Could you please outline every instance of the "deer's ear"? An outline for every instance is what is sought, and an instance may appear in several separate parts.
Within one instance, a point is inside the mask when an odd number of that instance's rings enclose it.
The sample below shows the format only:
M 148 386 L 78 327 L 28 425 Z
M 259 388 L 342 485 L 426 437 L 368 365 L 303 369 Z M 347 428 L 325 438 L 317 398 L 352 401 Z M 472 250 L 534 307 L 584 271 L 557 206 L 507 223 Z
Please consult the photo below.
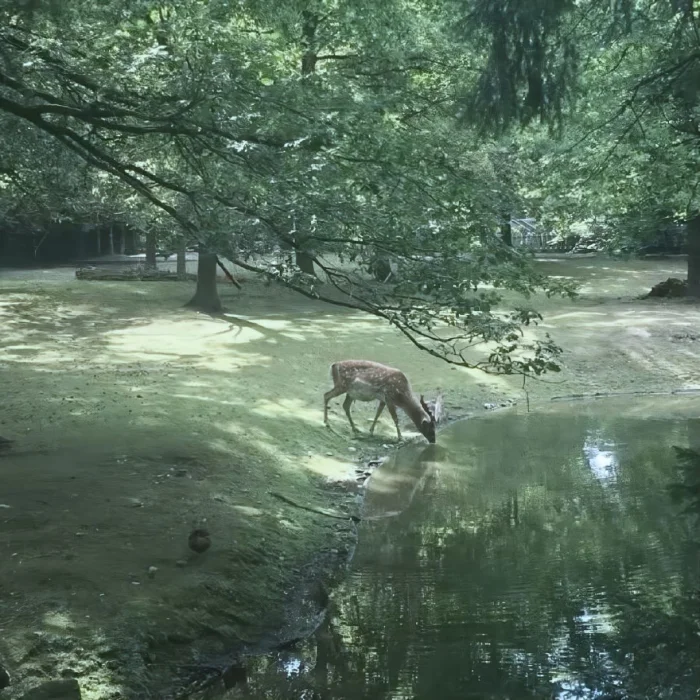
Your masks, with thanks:
M 420 404 L 424 411 L 432 418 L 434 418 L 433 413 L 432 413 L 430 408 L 427 404 L 424 399 L 424 397 L 421 393 L 420 398 Z

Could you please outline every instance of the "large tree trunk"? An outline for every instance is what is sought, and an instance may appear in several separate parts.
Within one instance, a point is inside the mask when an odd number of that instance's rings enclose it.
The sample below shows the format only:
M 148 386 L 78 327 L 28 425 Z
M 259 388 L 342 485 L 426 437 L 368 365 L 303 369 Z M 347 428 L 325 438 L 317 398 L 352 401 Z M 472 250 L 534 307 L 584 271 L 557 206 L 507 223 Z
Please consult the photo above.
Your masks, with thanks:
M 295 256 L 296 264 L 302 272 L 307 273 L 305 274 L 315 275 L 314 263 L 312 257 L 308 254 L 304 252 L 300 251 L 296 251 Z
M 156 260 L 157 242 L 157 238 L 155 232 L 149 229 L 146 234 L 146 257 L 145 266 L 148 268 L 156 268 L 157 266 Z
M 218 293 L 216 276 L 217 274 L 217 258 L 215 254 L 207 252 L 199 252 L 198 258 L 197 281 L 196 289 L 194 297 L 185 305 L 209 313 L 221 313 L 223 309 Z
M 126 251 L 126 229 L 124 224 L 120 225 L 119 249 L 120 255 L 125 255 Z
M 302 10 L 302 31 L 301 42 L 303 49 L 303 53 L 301 63 L 301 72 L 303 78 L 307 78 L 315 72 L 317 60 L 317 54 L 316 50 L 317 40 L 316 34 L 320 18 L 318 14 L 309 10 Z M 315 275 L 314 263 L 311 257 L 308 253 L 297 250 L 295 252 L 295 259 L 297 267 L 303 272 L 310 275 Z
M 183 237 L 180 242 L 177 252 L 176 267 L 176 273 L 179 278 L 184 279 L 186 275 L 186 252 L 187 242 L 185 238 Z
M 687 263 L 688 267 L 687 274 L 687 294 L 689 297 L 700 298 L 700 213 L 687 222 Z

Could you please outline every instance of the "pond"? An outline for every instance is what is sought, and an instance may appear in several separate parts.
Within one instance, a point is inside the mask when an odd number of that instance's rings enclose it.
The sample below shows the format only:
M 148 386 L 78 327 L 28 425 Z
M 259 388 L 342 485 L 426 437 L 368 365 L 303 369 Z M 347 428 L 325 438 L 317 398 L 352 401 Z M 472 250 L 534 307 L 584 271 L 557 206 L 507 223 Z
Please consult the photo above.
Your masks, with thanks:
M 438 446 L 409 446 L 374 474 L 369 487 L 357 551 L 346 583 L 333 594 L 332 614 L 315 637 L 296 649 L 254 662 L 247 689 L 254 697 L 359 699 L 572 698 L 695 698 L 700 684 L 700 606 L 694 596 L 700 584 L 700 562 L 694 538 L 698 525 L 669 498 L 668 486 L 679 479 L 674 446 L 700 445 L 699 398 L 667 402 L 656 398 L 643 409 L 619 402 L 553 406 L 533 413 L 505 412 L 456 423 L 440 433 Z

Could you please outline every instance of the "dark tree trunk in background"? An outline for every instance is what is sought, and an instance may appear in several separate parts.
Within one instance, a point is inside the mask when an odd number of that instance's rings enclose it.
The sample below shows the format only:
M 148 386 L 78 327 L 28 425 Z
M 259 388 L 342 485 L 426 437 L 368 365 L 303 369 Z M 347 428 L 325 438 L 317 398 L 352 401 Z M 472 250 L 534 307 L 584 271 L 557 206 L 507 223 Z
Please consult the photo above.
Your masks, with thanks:
M 102 231 L 100 227 L 96 227 L 96 252 L 98 256 L 101 255 L 102 251 L 102 245 L 101 247 L 102 239 L 101 241 L 102 235 Z
M 77 230 L 78 242 L 78 254 L 79 258 L 84 259 L 87 254 L 86 237 L 87 233 L 84 226 L 80 225 Z M 2 247 L 0 244 L 0 251 Z
M 698 214 L 687 223 L 687 259 L 688 263 L 687 280 L 687 295 L 696 298 L 700 298 L 700 214 Z
M 110 223 L 109 232 L 109 252 L 110 256 L 115 254 L 114 239 L 114 225 Z
M 503 242 L 508 246 L 513 247 L 512 235 L 512 231 L 511 218 L 510 214 L 504 214 L 501 226 L 501 230 L 502 238 Z
M 303 48 L 303 53 L 301 61 L 301 69 L 302 77 L 306 79 L 314 73 L 317 64 L 316 33 L 320 19 L 319 15 L 313 11 L 302 10 L 302 32 L 301 41 Z M 295 261 L 298 268 L 306 274 L 315 275 L 314 263 L 311 257 L 308 253 L 297 250 L 295 252 Z
M 307 273 L 305 274 L 315 275 L 315 272 L 313 260 L 310 255 L 306 253 L 298 250 L 295 254 L 295 258 L 296 264 L 302 272 Z
M 185 305 L 209 313 L 221 313 L 223 309 L 218 293 L 216 276 L 217 274 L 217 258 L 215 254 L 207 252 L 200 252 L 198 257 L 197 284 L 195 293 L 193 298 Z
M 314 73 L 317 61 L 316 44 L 316 33 L 320 19 L 318 14 L 309 10 L 302 10 L 302 35 L 301 40 L 304 51 L 302 58 L 301 68 L 302 76 L 307 76 Z
M 157 238 L 154 231 L 148 231 L 146 234 L 146 268 L 157 268 L 156 260 Z
M 121 255 L 124 255 L 126 251 L 126 232 L 125 225 L 121 223 L 120 227 L 119 250 Z
M 184 236 L 180 241 L 177 252 L 176 267 L 176 272 L 179 278 L 184 279 L 186 274 L 186 252 L 187 242 Z

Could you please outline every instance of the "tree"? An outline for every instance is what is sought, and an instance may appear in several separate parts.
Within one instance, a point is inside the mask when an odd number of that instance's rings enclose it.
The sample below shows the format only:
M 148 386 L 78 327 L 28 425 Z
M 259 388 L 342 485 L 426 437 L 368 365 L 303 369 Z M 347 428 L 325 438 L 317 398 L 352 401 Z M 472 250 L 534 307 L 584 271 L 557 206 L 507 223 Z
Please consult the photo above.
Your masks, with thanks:
M 468 31 L 462 35 L 480 41 L 489 57 L 473 89 L 466 89 L 469 116 L 482 127 L 501 130 L 520 124 L 529 127 L 517 137 L 520 143 L 529 143 L 540 165 L 541 216 L 552 225 L 565 229 L 576 221 L 603 217 L 609 227 L 608 247 L 641 246 L 661 225 L 687 223 L 688 247 L 688 294 L 700 297 L 700 223 L 696 222 L 700 207 L 696 167 L 700 137 L 700 49 L 697 10 L 686 0 L 661 2 L 621 0 L 613 3 L 590 0 L 580 3 L 550 3 L 545 0 L 530 0 L 513 11 L 505 0 L 489 3 L 467 0 L 460 4 Z M 543 147 L 542 127 L 563 137 L 560 142 Z
M 506 372 L 539 373 L 556 367 L 557 348 L 547 339 L 522 354 L 521 326 L 538 320 L 530 308 L 505 309 L 497 291 L 480 291 L 484 284 L 525 293 L 568 291 L 560 284 L 536 274 L 525 257 L 504 245 L 498 233 L 505 196 L 499 173 L 484 178 L 479 135 L 455 124 L 455 87 L 470 74 L 471 55 L 460 53 L 442 31 L 443 8 L 397 0 L 383 4 L 319 1 L 310 8 L 289 0 L 271 10 L 251 0 L 232 15 L 227 3 L 189 0 L 175 10 L 137 5 L 124 12 L 122 3 L 52 5 L 23 15 L 7 14 L 0 35 L 5 60 L 0 77 L 0 106 L 4 122 L 38 131 L 102 173 L 110 187 L 129 189 L 141 218 L 172 222 L 181 234 L 249 269 L 314 298 L 367 311 L 395 326 L 419 347 L 453 363 Z M 401 262 L 402 276 L 385 284 L 375 284 L 367 272 L 373 260 L 382 255 Z M 477 361 L 470 348 L 485 341 L 495 344 L 488 361 Z M 296 253 L 283 261 L 258 261 L 277 246 Z M 203 261 L 202 274 L 212 275 L 213 265 Z
M 194 296 L 186 305 L 210 313 L 221 313 L 223 309 L 216 285 L 217 267 L 217 255 L 200 247 L 198 257 L 197 286 Z

